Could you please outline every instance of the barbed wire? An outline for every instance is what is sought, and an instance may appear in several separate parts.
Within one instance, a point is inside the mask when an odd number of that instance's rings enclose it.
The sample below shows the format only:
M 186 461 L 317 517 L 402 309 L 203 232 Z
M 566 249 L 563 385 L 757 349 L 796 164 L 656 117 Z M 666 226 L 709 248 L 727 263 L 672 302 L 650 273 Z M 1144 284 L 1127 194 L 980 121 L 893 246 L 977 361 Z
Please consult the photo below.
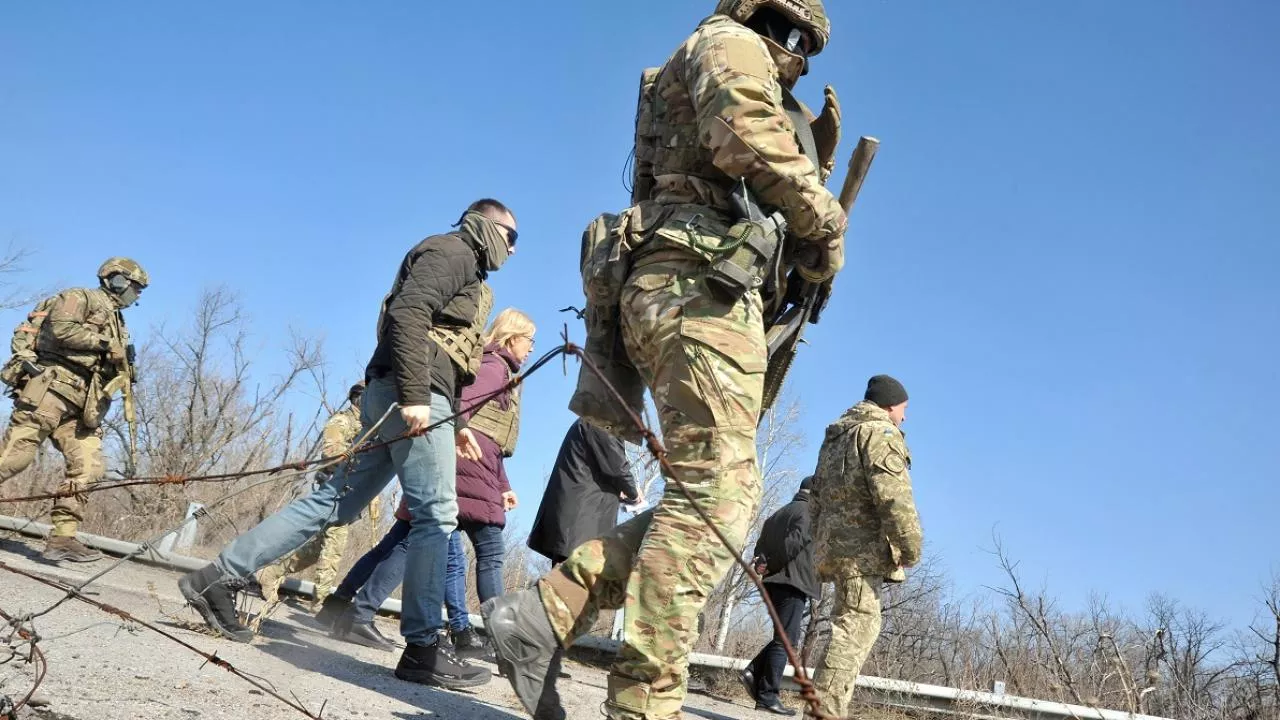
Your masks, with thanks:
M 252 488 L 351 461 L 355 456 L 425 434 L 475 410 L 521 384 L 557 356 L 574 356 L 602 383 L 612 397 L 625 411 L 642 436 L 645 447 L 666 472 L 667 477 L 690 503 L 698 516 L 733 557 L 756 588 L 789 661 L 795 669 L 794 681 L 801 687 L 800 695 L 808 706 L 810 716 L 824 720 L 837 720 L 822 712 L 815 688 L 795 649 L 787 637 L 781 620 L 765 589 L 761 578 L 702 507 L 671 464 L 665 447 L 644 419 L 629 406 L 615 387 L 579 346 L 569 341 L 567 325 L 562 333 L 562 344 L 546 353 L 525 371 L 491 393 L 487 393 L 460 410 L 417 431 L 407 431 L 394 438 L 371 444 L 366 441 L 378 427 L 369 428 L 349 451 L 337 455 L 283 464 L 259 470 L 183 477 L 165 476 L 138 477 L 84 488 L 79 492 L 48 493 L 17 498 L 0 498 L 0 504 L 59 498 L 132 486 L 178 484 L 205 482 L 224 482 L 262 475 L 272 476 L 222 497 L 173 528 L 146 542 L 102 571 L 75 586 L 41 577 L 0 561 L 0 569 L 20 575 L 63 591 L 65 595 L 48 608 L 30 615 L 31 619 L 47 614 L 72 598 L 150 630 L 180 645 L 310 718 L 320 720 L 325 705 L 314 715 L 296 696 L 291 700 L 282 696 L 272 687 L 241 671 L 222 658 L 199 649 L 183 640 L 118 608 L 84 597 L 84 588 L 136 557 L 152 549 L 153 543 L 205 515 L 213 508 Z M 393 404 L 379 421 L 380 426 L 397 406 Z M 32 635 L 31 648 L 34 654 L 39 636 Z
M 38 643 L 41 638 L 35 631 L 32 619 L 25 616 L 14 616 L 0 609 L 0 617 L 11 630 L 5 635 L 5 647 L 11 652 L 10 656 L 0 661 L 0 666 L 24 655 L 19 651 L 24 645 L 28 648 L 24 658 L 24 662 L 35 665 L 36 678 L 29 692 L 6 710 L 13 717 L 17 718 L 17 712 L 28 704 L 43 682 L 47 673 L 48 665 L 46 658 Z M 15 637 L 21 640 L 16 646 L 13 642 Z

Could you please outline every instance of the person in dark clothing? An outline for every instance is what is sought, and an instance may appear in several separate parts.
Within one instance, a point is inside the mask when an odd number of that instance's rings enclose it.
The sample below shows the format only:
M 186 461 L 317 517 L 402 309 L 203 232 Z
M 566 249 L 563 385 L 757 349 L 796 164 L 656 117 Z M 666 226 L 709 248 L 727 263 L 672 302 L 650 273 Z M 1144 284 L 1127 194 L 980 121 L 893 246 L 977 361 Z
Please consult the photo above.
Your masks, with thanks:
M 792 502 L 782 507 L 765 521 L 755 548 L 756 571 L 763 576 L 766 591 L 780 618 L 788 640 L 794 648 L 799 642 L 803 618 L 809 599 L 817 597 L 821 587 L 815 567 L 815 555 L 810 525 L 810 477 L 803 480 Z M 796 711 L 783 706 L 778 695 L 787 660 L 785 650 L 779 636 L 775 635 L 742 673 L 741 679 L 749 694 L 756 702 L 756 708 L 780 715 L 795 715 Z
M 457 528 L 456 460 L 459 455 L 477 460 L 482 453 L 465 420 L 451 420 L 459 405 L 461 388 L 471 381 L 479 369 L 482 330 L 492 307 L 492 294 L 486 281 L 515 251 L 517 233 L 515 216 L 499 201 L 484 198 L 471 204 L 455 224 L 456 230 L 421 240 L 404 257 L 377 320 L 377 346 L 366 368 L 367 387 L 362 399 L 362 425 L 371 429 L 373 446 L 337 466 L 332 477 L 309 495 L 296 500 L 228 544 L 211 564 L 179 579 L 180 592 L 212 628 L 231 639 L 248 643 L 253 635 L 237 618 L 235 590 L 256 571 L 293 551 L 330 524 L 351 523 L 394 477 L 399 477 L 410 516 L 400 630 L 407 643 L 394 674 L 402 680 L 457 689 L 487 684 L 492 672 L 457 657 L 447 636 L 442 634 L 442 605 L 449 536 Z
M 581 543 L 608 533 L 616 527 L 620 501 L 633 506 L 641 501 L 635 480 L 627 464 L 622 440 L 579 418 L 570 427 L 563 440 L 527 542 L 529 548 L 559 564 Z

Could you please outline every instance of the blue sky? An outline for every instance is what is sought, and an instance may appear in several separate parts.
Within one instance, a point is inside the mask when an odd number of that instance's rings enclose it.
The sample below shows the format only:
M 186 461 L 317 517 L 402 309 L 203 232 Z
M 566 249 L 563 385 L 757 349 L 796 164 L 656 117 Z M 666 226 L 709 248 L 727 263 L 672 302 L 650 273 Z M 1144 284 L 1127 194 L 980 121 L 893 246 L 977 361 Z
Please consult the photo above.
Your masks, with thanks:
M 840 90 L 846 117 L 846 157 L 859 133 L 884 143 L 853 215 L 845 269 L 822 324 L 811 329 L 793 379 L 810 442 L 796 462 L 811 467 L 823 427 L 858 398 L 868 375 L 886 371 L 902 378 L 913 396 L 907 431 L 928 547 L 967 593 L 1000 581 L 987 549 L 998 531 L 1032 585 L 1043 582 L 1071 608 L 1098 590 L 1136 611 L 1149 592 L 1162 591 L 1238 625 L 1249 620 L 1260 583 L 1276 566 L 1277 350 L 1280 184 L 1279 4 L 1256 1 L 1220 5 L 1157 2 L 1013 3 L 831 2 L 835 37 L 799 90 L 815 104 L 828 81 Z M 325 335 L 337 387 L 355 378 L 371 350 L 377 306 L 404 251 L 423 236 L 443 230 L 474 197 L 493 194 L 513 206 L 521 223 L 521 251 L 493 280 L 499 304 L 525 308 L 540 325 L 539 349 L 551 347 L 565 318 L 557 309 L 581 301 L 576 266 L 580 232 L 593 215 L 626 206 L 623 176 L 640 70 L 663 61 L 713 2 L 583 2 L 487 2 L 478 15 L 455 16 L 429 3 L 130 4 L 28 3 L 0 7 L 0 237 L 38 250 L 25 280 L 34 285 L 83 284 L 106 255 L 132 254 L 150 269 L 154 283 L 129 319 L 138 336 L 160 320 L 179 321 L 204 286 L 226 284 L 245 298 L 267 370 L 289 326 Z M 528 386 L 520 453 L 508 467 L 524 502 L 511 521 L 528 527 L 569 415 L 565 407 L 574 379 L 548 371 Z

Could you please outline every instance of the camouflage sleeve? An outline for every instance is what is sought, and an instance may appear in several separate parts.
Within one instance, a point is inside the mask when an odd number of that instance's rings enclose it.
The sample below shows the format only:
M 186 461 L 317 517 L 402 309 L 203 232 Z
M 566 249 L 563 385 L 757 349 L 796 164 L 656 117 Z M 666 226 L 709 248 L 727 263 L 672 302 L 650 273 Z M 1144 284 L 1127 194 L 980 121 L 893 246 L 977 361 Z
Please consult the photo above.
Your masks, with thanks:
M 922 532 L 914 502 L 907 462 L 905 443 L 900 433 L 887 426 L 870 425 L 860 432 L 860 452 L 867 484 L 884 532 L 900 566 L 911 567 L 919 562 L 922 551 Z
M 89 312 L 89 300 L 82 291 L 73 290 L 59 295 L 49 311 L 49 315 L 46 320 L 51 337 L 61 347 L 72 350 L 85 351 L 103 351 L 109 346 L 109 339 L 100 333 L 90 329 L 85 322 Z
M 350 443 L 347 439 L 350 431 L 350 423 L 348 417 L 345 413 L 337 413 L 327 421 L 322 431 L 322 454 L 327 457 L 332 457 L 341 454 L 347 450 Z
M 817 168 L 803 153 L 796 140 L 794 125 L 782 106 L 776 68 L 761 40 L 752 32 L 736 27 L 714 27 L 701 30 L 693 37 L 685 79 L 698 117 L 699 138 L 713 154 L 712 163 L 732 179 L 743 177 L 762 202 L 781 209 L 795 238 L 823 240 L 845 233 L 847 218 L 835 197 L 822 185 Z

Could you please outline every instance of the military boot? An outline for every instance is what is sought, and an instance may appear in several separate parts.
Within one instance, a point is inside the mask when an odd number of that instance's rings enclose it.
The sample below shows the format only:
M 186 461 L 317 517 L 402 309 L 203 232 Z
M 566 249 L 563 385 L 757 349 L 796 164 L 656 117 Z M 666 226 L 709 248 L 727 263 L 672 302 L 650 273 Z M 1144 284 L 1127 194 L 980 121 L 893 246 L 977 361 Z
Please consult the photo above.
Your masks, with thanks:
M 104 555 L 96 550 L 86 547 L 74 537 L 62 536 L 48 536 L 42 556 L 43 559 L 54 562 L 65 560 L 76 562 L 89 562 L 101 559 Z
M 554 684 L 559 674 L 559 662 L 555 662 L 559 654 L 560 646 L 544 608 L 537 588 L 532 588 L 491 599 L 481 605 L 481 612 L 487 633 L 494 645 L 499 669 L 508 680 L 527 712 L 550 718 L 559 707 L 558 697 L 543 703 L 544 687 L 548 682 Z
M 222 635 L 234 641 L 246 643 L 250 642 L 254 634 L 252 630 L 241 623 L 235 607 L 236 593 L 229 583 L 222 578 L 222 572 L 212 563 L 202 568 L 184 575 L 178 582 L 180 590 L 189 604 L 198 611 L 208 625 Z
M 331 594 L 325 598 L 321 604 L 319 611 L 315 614 L 315 620 L 322 625 L 326 627 L 332 628 L 337 620 L 345 614 L 352 604 L 351 599 L 341 598 L 335 594 Z

